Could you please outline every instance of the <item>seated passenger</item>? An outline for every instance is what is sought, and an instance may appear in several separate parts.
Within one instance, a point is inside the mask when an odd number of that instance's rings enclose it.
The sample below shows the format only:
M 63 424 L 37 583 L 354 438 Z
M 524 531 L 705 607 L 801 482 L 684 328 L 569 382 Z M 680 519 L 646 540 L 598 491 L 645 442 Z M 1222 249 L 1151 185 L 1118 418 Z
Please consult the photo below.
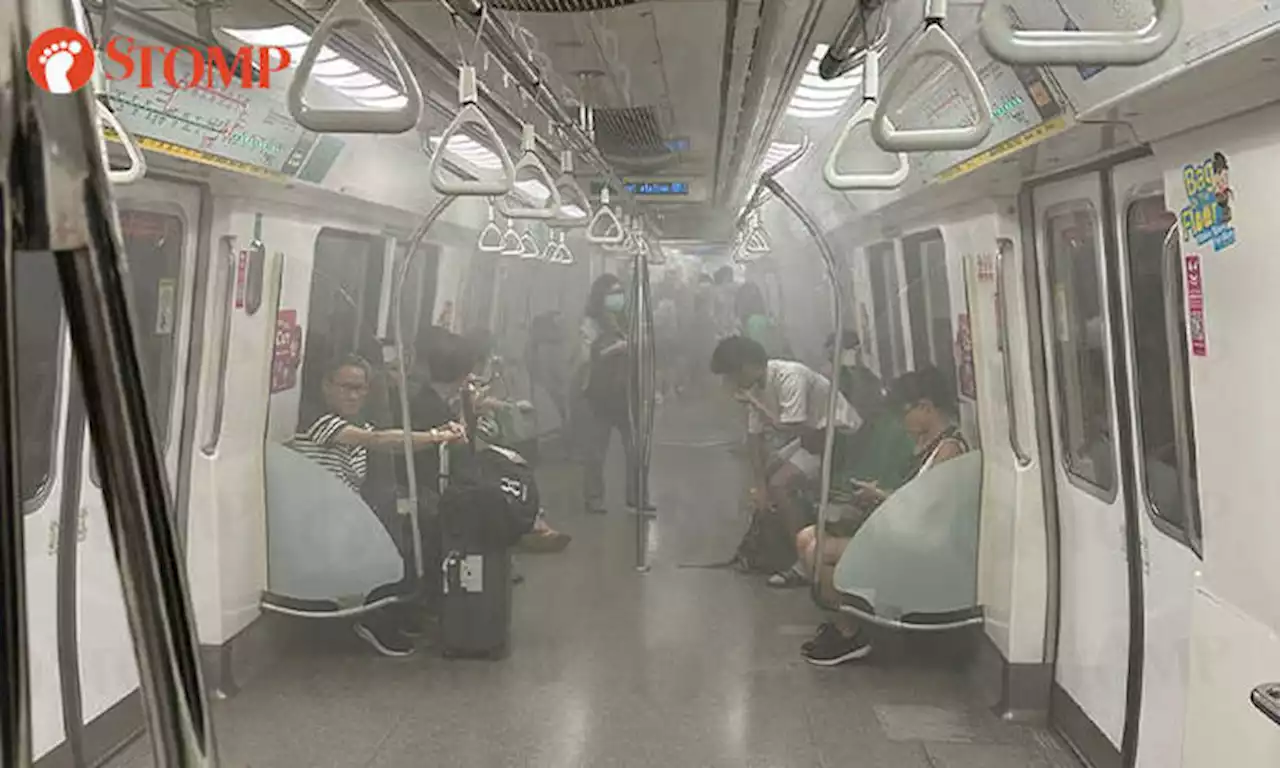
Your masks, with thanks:
M 790 535 L 795 535 L 806 523 L 803 510 L 793 495 L 794 485 L 816 482 L 820 473 L 831 384 L 829 379 L 799 362 L 769 359 L 764 347 L 757 342 L 740 336 L 732 336 L 720 342 L 712 356 L 711 371 L 721 376 L 748 410 L 748 445 L 754 480 L 753 499 L 758 508 L 772 508 L 782 515 Z M 861 426 L 862 420 L 842 395 L 838 395 L 835 422 L 841 433 L 837 448 Z M 765 437 L 768 430 L 790 440 L 781 453 L 787 458 L 771 472 Z
M 362 358 L 350 354 L 325 368 L 321 384 L 325 411 L 291 441 L 290 446 L 334 474 L 358 494 L 366 479 L 369 450 L 395 452 L 404 449 L 404 432 L 400 429 L 378 429 L 361 418 L 370 383 L 371 371 L 369 364 Z M 401 630 L 400 623 L 394 612 L 384 610 L 364 616 L 355 626 L 355 633 L 385 656 L 407 656 L 413 652 L 414 646 Z M 450 421 L 428 430 L 411 432 L 410 436 L 415 452 L 465 440 L 465 430 L 460 424 Z
M 903 486 L 933 466 L 961 455 L 970 448 L 954 422 L 956 402 L 945 379 L 935 367 L 902 375 L 891 387 L 890 403 L 897 408 L 906 429 L 916 440 L 915 459 L 905 476 Z M 831 622 L 822 625 L 814 638 L 803 645 L 802 654 L 807 661 L 818 666 L 833 666 L 868 656 L 872 649 L 868 640 L 862 636 L 857 619 L 838 612 Z M 798 534 L 796 544 L 802 559 L 811 570 L 816 568 L 824 602 L 831 606 L 839 605 L 841 598 L 833 583 L 835 568 L 849 543 L 850 533 L 830 524 L 823 539 L 823 555 L 820 567 L 816 565 L 816 529 L 811 525 Z M 867 510 L 875 510 L 892 492 L 876 483 L 854 480 L 856 503 Z

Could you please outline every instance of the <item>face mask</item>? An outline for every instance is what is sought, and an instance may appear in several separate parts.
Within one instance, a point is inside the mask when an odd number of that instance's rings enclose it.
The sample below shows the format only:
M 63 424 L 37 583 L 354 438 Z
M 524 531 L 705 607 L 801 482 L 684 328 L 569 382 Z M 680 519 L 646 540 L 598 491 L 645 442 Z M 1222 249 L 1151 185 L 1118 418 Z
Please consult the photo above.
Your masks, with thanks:
M 624 295 L 620 294 L 611 294 L 605 297 L 604 306 L 607 311 L 616 313 L 621 312 L 625 309 L 626 299 Z

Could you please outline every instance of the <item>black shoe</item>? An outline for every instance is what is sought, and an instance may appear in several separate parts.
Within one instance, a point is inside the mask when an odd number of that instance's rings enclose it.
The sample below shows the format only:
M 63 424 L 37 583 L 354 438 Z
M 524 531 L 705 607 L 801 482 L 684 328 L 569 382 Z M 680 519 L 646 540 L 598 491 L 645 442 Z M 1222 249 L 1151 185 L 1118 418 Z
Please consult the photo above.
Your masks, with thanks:
M 371 646 L 380 654 L 384 656 L 401 658 L 413 655 L 416 649 L 413 643 L 398 631 L 382 629 L 375 631 L 369 624 L 357 623 L 354 627 L 355 634 Z
M 821 643 L 829 642 L 828 636 L 833 632 L 838 633 L 838 630 L 833 623 L 827 622 L 820 625 L 814 637 L 807 641 L 802 646 L 802 652 L 805 656 Z
M 864 658 L 872 652 L 872 645 L 863 638 L 861 633 L 849 637 L 838 631 L 815 638 L 813 648 L 802 654 L 808 662 L 817 666 L 832 667 L 851 661 Z

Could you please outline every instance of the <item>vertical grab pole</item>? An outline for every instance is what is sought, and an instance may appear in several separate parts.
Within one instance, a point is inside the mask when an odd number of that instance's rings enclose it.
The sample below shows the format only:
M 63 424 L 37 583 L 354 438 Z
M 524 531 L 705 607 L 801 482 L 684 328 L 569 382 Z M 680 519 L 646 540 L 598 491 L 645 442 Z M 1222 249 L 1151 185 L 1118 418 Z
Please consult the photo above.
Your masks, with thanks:
M 25 166 L 9 176 L 17 180 L 13 201 L 18 220 L 7 223 L 23 234 L 13 250 L 36 251 L 24 258 L 52 258 L 56 261 L 75 359 L 81 379 L 131 631 L 156 764 L 169 768 L 211 768 L 217 765 L 215 739 L 199 661 L 184 559 L 178 541 L 158 445 L 150 427 L 140 361 L 127 302 L 127 269 L 111 199 L 91 88 L 72 95 L 46 93 L 10 69 L 4 69 L 17 109 L 16 143 Z M 76 26 L 75 5 L 71 0 L 22 0 L 0 16 L 11 45 L 24 50 L 32 43 L 32 30 Z M 9 66 L 22 59 L 10 50 Z
M 408 372 L 405 365 L 406 353 L 402 313 L 403 291 L 414 260 L 429 229 L 457 198 L 449 194 L 440 199 L 424 218 L 408 241 L 406 255 L 394 278 L 390 308 L 394 331 L 394 340 L 398 364 L 397 383 L 407 484 L 407 509 L 401 512 L 409 516 L 410 520 L 415 570 L 419 580 L 425 575 L 425 563 L 422 548 L 419 500 L 417 489 L 417 476 L 412 432 L 411 413 L 408 391 Z M 447 449 L 440 447 L 442 458 L 447 455 Z M 441 474 L 445 472 L 442 465 Z
M 0 166 L 5 171 L 0 177 L 0 238 L 3 262 L 0 266 L 0 362 L 3 366 L 3 381 L 0 385 L 0 445 L 5 447 L 0 459 L 0 501 L 8 511 L 0 522 L 0 765 L 26 768 L 32 761 L 24 528 L 20 482 L 17 392 L 13 226 L 14 202 L 9 180 L 13 178 L 10 168 L 17 126 L 15 89 L 21 77 L 11 64 L 0 70 Z M 21 61 L 17 51 L 19 19 L 16 12 L 10 10 L 0 22 L 4 32 L 5 62 Z
M 652 313 L 647 259 L 642 249 L 637 248 L 634 254 L 631 300 L 629 359 L 630 366 L 629 387 L 629 417 L 631 421 L 632 463 L 628 468 L 635 493 L 636 511 L 636 570 L 642 572 L 648 572 L 648 541 L 649 469 L 655 398 L 652 354 L 654 342 L 652 330 Z
M 819 575 L 822 567 L 825 528 L 829 512 L 834 443 L 836 430 L 835 420 L 840 394 L 838 386 L 844 330 L 843 299 L 837 257 L 822 233 L 817 223 L 801 204 L 769 173 L 761 179 L 761 186 L 772 192 L 796 217 L 813 238 L 824 261 L 830 288 L 833 322 L 837 343 L 833 345 L 832 375 L 827 406 L 827 418 L 821 467 L 820 496 L 815 534 L 815 564 L 811 592 L 814 601 L 820 608 L 835 610 L 823 602 Z

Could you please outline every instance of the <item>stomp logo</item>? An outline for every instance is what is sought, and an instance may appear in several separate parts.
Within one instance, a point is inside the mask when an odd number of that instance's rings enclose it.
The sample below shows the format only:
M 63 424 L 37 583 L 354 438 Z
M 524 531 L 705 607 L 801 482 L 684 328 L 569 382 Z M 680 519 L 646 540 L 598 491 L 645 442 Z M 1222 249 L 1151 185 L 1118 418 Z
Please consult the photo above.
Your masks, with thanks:
M 242 89 L 270 88 L 271 74 L 288 69 L 293 60 L 289 49 L 277 46 L 239 47 L 229 61 L 223 48 L 216 46 L 207 48 L 140 45 L 131 37 L 113 37 L 106 43 L 105 56 L 115 66 L 105 71 L 108 80 L 131 80 L 142 90 L 156 87 L 158 78 L 174 89 L 232 87 L 234 81 Z M 28 52 L 27 63 L 29 73 L 36 84 L 51 94 L 69 94 L 78 91 L 92 80 L 97 63 L 97 55 L 90 41 L 77 30 L 61 27 L 45 31 L 34 40 Z M 255 67 L 259 76 L 254 79 Z

